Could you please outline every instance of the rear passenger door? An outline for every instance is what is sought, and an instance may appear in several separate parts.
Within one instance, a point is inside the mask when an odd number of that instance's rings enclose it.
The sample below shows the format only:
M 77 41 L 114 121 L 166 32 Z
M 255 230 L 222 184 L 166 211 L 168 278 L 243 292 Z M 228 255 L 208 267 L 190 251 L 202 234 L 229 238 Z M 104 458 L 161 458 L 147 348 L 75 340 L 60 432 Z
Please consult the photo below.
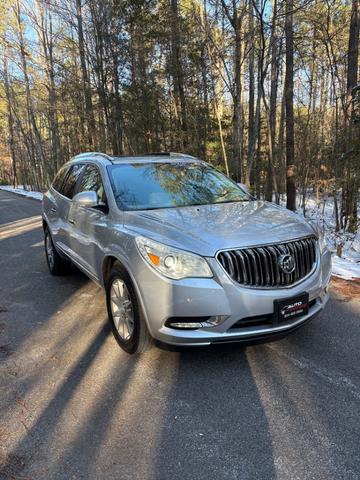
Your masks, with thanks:
M 71 242 L 70 237 L 72 233 L 72 226 L 71 219 L 69 216 L 72 199 L 76 190 L 77 183 L 85 167 L 85 164 L 73 164 L 69 169 L 63 181 L 59 194 L 59 198 L 57 202 L 58 206 L 58 210 L 57 214 L 59 218 L 58 235 L 57 233 L 56 242 L 57 246 L 68 254 L 72 256 L 71 247 Z
M 62 220 L 63 197 L 61 193 L 63 184 L 69 168 L 70 167 L 65 165 L 59 170 L 54 179 L 50 189 L 46 193 L 43 198 L 43 204 L 44 214 L 47 222 L 50 228 L 51 233 L 53 241 L 57 243 L 59 239 L 60 231 L 63 219 Z
M 92 208 L 81 206 L 72 203 L 69 214 L 69 217 L 72 222 L 72 233 L 70 236 L 70 247 L 73 253 L 73 257 L 86 271 L 91 276 L 98 280 L 102 259 L 101 245 L 99 241 L 106 229 L 107 215 L 108 210 L 106 197 L 103 182 L 99 168 L 93 164 L 88 164 L 85 169 L 81 177 L 77 186 L 76 193 L 87 191 L 95 191 L 98 197 L 99 205 Z

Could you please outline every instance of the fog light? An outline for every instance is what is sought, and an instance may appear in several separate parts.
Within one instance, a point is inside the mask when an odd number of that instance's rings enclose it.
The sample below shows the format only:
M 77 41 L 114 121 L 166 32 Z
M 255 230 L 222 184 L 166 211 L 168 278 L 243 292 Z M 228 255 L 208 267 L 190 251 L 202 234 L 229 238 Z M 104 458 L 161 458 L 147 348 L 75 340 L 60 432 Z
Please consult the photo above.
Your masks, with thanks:
M 207 317 L 172 317 L 167 319 L 165 323 L 166 327 L 177 329 L 186 329 L 191 330 L 198 329 L 203 327 L 205 328 L 214 327 L 219 325 L 223 323 L 229 316 L 223 315 L 217 315 L 219 316 Z
M 209 317 L 203 316 L 201 317 L 171 317 L 166 320 L 165 325 L 167 327 L 173 328 L 176 329 L 198 329 L 202 327 L 204 322 L 205 322 L 211 318 Z
M 206 326 L 217 326 L 223 323 L 228 317 L 229 316 L 223 315 L 219 315 L 212 317 L 203 324 L 204 328 Z
M 187 322 L 170 322 L 172 323 L 168 323 L 168 326 L 172 328 L 179 329 L 198 329 L 202 327 L 202 324 L 197 322 L 191 322 L 193 323 Z

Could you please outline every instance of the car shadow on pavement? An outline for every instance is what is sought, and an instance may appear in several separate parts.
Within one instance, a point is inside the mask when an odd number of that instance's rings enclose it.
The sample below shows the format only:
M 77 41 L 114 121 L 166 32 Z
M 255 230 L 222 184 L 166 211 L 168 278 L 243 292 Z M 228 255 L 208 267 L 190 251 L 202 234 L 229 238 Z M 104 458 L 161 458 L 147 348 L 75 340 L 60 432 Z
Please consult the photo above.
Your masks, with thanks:
M 121 352 L 115 354 L 117 368 L 111 369 L 111 373 L 106 379 L 106 385 L 97 396 L 79 428 L 60 453 L 59 460 L 48 469 L 49 478 L 81 478 L 92 479 L 105 478 L 171 480 L 188 478 L 195 479 L 245 479 L 264 478 L 271 480 L 275 478 L 272 444 L 267 421 L 252 373 L 247 360 L 245 350 L 230 346 L 211 349 L 184 350 L 179 352 L 169 352 L 155 348 L 143 355 L 130 357 Z M 55 403 L 44 417 L 44 423 L 57 408 Z M 62 405 L 65 399 L 62 392 L 57 392 Z M 112 348 L 116 348 L 112 339 Z
M 157 446 L 157 457 L 153 479 L 181 479 L 185 478 L 198 479 L 251 479 L 258 478 L 270 480 L 276 477 L 275 472 L 271 438 L 268 425 L 255 380 L 247 358 L 248 349 L 233 345 L 191 349 L 181 349 L 179 353 L 177 373 L 167 399 L 168 408 L 162 421 L 163 425 L 160 440 Z

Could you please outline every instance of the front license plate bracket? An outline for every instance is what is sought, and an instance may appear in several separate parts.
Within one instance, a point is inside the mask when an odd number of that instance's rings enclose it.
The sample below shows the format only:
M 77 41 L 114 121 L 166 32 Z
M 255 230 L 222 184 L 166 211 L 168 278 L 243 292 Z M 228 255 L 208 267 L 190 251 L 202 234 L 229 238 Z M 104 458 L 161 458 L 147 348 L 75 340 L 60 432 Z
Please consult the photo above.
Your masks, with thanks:
M 307 315 L 309 310 L 309 295 L 306 291 L 300 294 L 292 297 L 282 299 L 278 299 L 274 300 L 274 308 L 273 323 L 280 323 L 288 321 L 301 316 Z

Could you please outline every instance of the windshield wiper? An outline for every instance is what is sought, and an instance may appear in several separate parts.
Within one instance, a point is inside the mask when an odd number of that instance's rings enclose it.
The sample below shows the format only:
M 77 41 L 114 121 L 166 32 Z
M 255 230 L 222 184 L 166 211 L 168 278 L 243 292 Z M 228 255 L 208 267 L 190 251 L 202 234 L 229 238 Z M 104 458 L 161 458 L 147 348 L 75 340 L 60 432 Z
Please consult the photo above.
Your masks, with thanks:
M 251 200 L 248 198 L 243 198 L 245 199 L 240 199 L 226 200 L 218 202 L 215 202 L 215 204 L 233 203 L 242 202 L 247 202 Z

